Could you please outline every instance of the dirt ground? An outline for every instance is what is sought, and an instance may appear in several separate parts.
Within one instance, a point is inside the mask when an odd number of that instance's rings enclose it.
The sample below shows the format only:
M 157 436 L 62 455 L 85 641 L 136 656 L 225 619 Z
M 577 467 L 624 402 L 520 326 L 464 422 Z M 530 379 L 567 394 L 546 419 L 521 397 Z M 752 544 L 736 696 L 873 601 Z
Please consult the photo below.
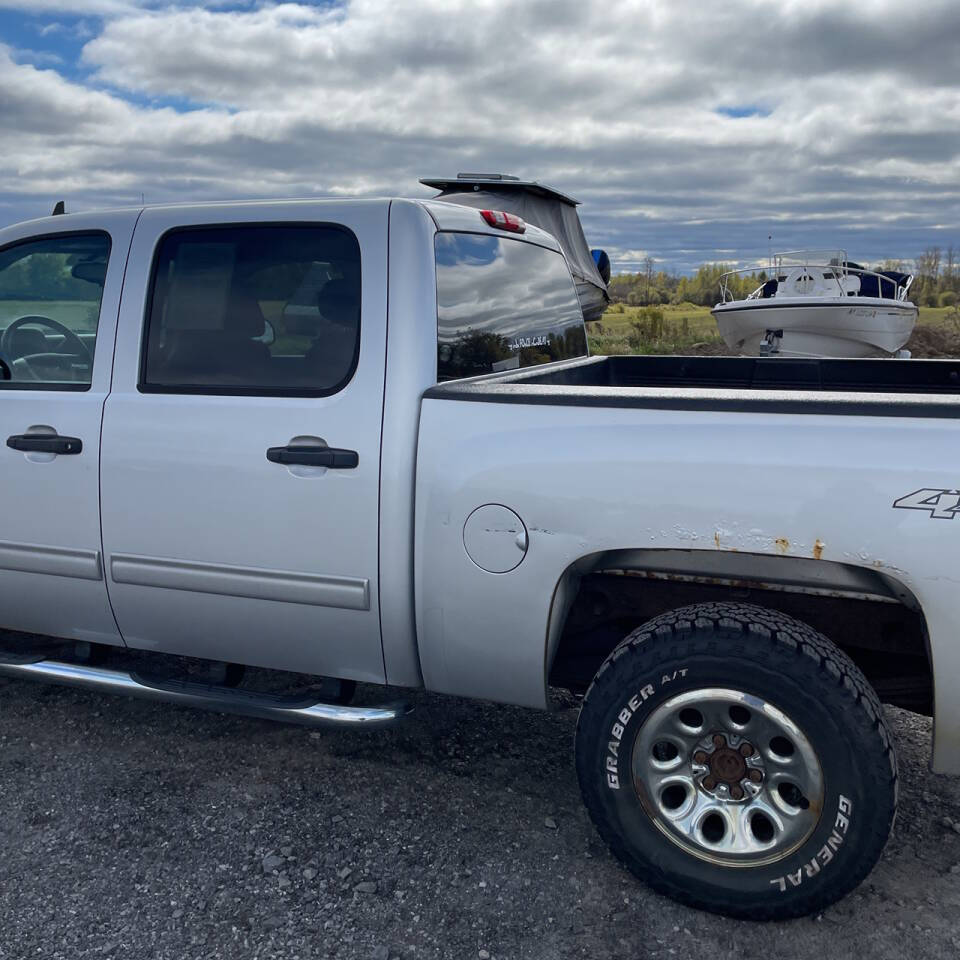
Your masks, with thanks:
M 917 326 L 906 346 L 914 358 L 926 358 L 947 359 L 960 357 L 960 328 L 952 327 Z
M 882 861 L 858 892 L 820 916 L 776 925 L 737 922 L 687 909 L 645 890 L 606 853 L 582 809 L 571 758 L 575 711 L 547 714 L 420 694 L 414 696 L 416 711 L 403 725 L 386 732 L 324 732 L 0 679 L 0 958 L 29 958 L 338 958 L 362 960 L 433 958 L 711 958 L 954 958 L 960 955 L 960 783 L 927 773 L 930 721 L 899 710 L 889 714 L 900 750 L 902 793 L 897 829 Z

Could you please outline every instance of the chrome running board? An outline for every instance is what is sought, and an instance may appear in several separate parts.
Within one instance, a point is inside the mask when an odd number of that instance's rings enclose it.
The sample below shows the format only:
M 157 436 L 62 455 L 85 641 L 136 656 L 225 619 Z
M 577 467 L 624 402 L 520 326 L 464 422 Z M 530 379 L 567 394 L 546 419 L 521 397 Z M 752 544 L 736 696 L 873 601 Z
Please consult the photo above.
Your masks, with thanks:
M 4 662 L 0 659 L 0 675 L 16 678 L 31 679 L 90 690 L 127 695 L 142 699 L 172 703 L 177 705 L 313 726 L 368 729 L 392 725 L 405 717 L 413 709 L 409 703 L 400 701 L 379 706 L 354 706 L 315 702 L 308 698 L 293 698 L 184 681 L 163 681 L 99 667 L 45 660 L 34 662 Z

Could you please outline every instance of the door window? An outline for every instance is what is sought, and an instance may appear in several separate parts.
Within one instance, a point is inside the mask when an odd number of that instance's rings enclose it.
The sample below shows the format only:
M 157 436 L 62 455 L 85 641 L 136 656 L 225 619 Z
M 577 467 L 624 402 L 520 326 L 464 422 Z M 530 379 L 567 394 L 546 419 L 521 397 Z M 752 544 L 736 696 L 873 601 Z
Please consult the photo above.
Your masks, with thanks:
M 336 393 L 350 381 L 357 364 L 360 334 L 360 248 L 355 236 L 347 228 L 331 225 L 235 226 L 175 230 L 164 235 L 157 254 L 148 319 L 140 390 L 150 392 L 322 396 Z
M 110 249 L 110 239 L 105 233 L 63 234 L 15 243 L 0 252 L 0 389 L 88 389 L 90 385 L 100 308 Z

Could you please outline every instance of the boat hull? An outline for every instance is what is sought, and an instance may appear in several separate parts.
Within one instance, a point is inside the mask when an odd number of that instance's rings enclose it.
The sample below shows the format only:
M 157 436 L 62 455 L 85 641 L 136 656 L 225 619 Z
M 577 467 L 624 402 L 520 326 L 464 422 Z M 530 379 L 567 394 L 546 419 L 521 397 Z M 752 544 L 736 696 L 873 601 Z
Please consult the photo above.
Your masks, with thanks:
M 747 355 L 760 355 L 771 351 L 761 347 L 769 330 L 782 332 L 777 352 L 785 355 L 819 357 L 849 357 L 858 358 L 894 355 L 906 344 L 916 323 L 918 309 L 912 303 L 878 298 L 856 297 L 822 299 L 778 297 L 759 301 L 736 301 L 718 305 L 711 311 L 723 339 L 732 351 Z

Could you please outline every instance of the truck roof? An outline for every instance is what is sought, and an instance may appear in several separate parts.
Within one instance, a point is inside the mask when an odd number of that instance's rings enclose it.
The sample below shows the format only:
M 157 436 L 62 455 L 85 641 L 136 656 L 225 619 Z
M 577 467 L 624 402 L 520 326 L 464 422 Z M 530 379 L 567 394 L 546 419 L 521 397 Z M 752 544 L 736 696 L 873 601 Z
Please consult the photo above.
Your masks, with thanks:
M 219 210 L 228 211 L 263 211 L 266 218 L 281 210 L 296 207 L 322 208 L 351 204 L 374 205 L 388 205 L 393 202 L 414 204 L 425 209 L 439 230 L 471 232 L 524 240 L 561 252 L 562 248 L 553 235 L 528 222 L 524 233 L 512 233 L 489 226 L 481 216 L 478 209 L 439 200 L 388 198 L 307 198 L 207 201 L 186 203 L 173 202 L 87 210 L 44 217 L 25 222 L 62 227 L 72 216 L 114 213 L 156 209 L 181 210 L 187 215 L 201 211 Z

